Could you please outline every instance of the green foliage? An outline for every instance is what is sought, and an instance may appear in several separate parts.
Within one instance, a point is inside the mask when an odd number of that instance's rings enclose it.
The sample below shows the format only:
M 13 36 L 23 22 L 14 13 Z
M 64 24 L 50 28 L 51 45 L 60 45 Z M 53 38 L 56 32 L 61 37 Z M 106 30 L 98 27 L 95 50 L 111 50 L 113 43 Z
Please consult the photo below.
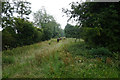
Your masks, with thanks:
M 65 30 L 65 36 L 68 38 L 72 37 L 73 34 L 72 33 L 73 29 L 72 31 L 73 26 L 69 24 L 68 23 L 65 27 L 64 32 Z
M 43 8 L 34 13 L 33 18 L 34 16 L 34 24 L 38 27 L 43 29 L 43 34 L 44 32 L 43 36 L 44 35 L 42 40 L 49 40 L 51 38 L 59 37 L 64 36 L 64 31 L 60 28 L 60 24 L 58 24 L 52 15 L 47 14 L 46 10 L 44 9 L 46 8 Z
M 45 40 L 50 40 L 52 36 L 52 33 L 49 28 L 44 28 L 43 31 L 43 40 L 42 38 L 43 42 Z
M 83 27 L 87 30 L 86 32 L 82 31 L 84 33 L 80 33 L 83 34 L 82 37 L 82 39 L 83 37 L 88 44 L 89 42 L 89 45 L 94 46 L 98 46 L 105 47 L 109 48 L 109 50 L 117 52 L 118 51 L 120 50 L 118 48 L 120 47 L 119 43 L 120 45 L 120 39 L 118 34 L 120 34 L 120 27 L 117 26 L 120 26 L 119 22 L 119 18 L 120 19 L 118 15 L 120 7 L 119 3 L 102 3 L 98 2 L 100 3 L 95 2 L 95 3 L 86 2 L 84 3 L 74 2 L 72 3 L 71 4 L 71 10 L 66 9 L 68 10 L 63 9 L 63 13 L 64 12 L 69 15 L 70 13 L 70 19 L 74 19 L 74 21 L 76 21 L 79 26 L 79 27 Z
M 12 2 L 8 1 L 6 2 L 2 1 L 2 14 L 1 12 L 2 17 L 1 15 L 2 21 L 2 26 L 3 30 L 2 31 L 3 35 L 2 33 L 3 38 L 2 42 L 3 42 L 2 46 L 3 50 L 7 49 L 11 49 L 17 47 L 17 46 L 21 46 L 31 44 L 35 42 L 37 42 L 33 40 L 33 37 L 35 33 L 35 30 L 33 24 L 26 20 L 29 18 L 27 17 L 31 12 L 30 8 L 31 10 L 30 4 L 29 2 L 21 1 L 14 1 Z M 14 17 L 17 15 L 17 18 Z M 21 18 L 18 18 L 19 17 Z M 36 31 L 37 33 L 37 30 Z
M 17 31 L 17 33 L 16 33 L 18 37 L 17 37 L 19 41 L 19 44 L 23 45 L 27 45 L 33 43 L 33 41 L 34 31 L 35 31 L 33 26 L 32 23 L 29 22 L 24 20 L 25 19 L 15 18 L 15 22 L 16 20 L 15 24 L 15 28 Z
M 113 55 L 113 57 L 115 60 L 119 60 L 119 53 L 115 53 L 114 51 Z
M 93 55 L 88 54 L 90 49 L 92 48 L 90 47 L 86 44 L 85 43 L 85 42 L 81 40 L 80 42 L 72 43 L 65 47 L 66 51 L 70 52 L 73 56 L 81 56 L 89 58 L 94 57 Z M 69 47 L 68 48 L 68 46 L 69 46 Z
M 65 36 L 69 38 L 80 38 L 80 34 L 79 29 L 81 29 L 77 26 L 73 26 L 69 24 L 68 23 L 65 27 L 64 32 L 65 30 Z
M 27 17 L 32 11 L 31 11 L 31 8 L 30 5 L 32 4 L 30 2 L 27 2 L 27 1 L 14 1 L 14 7 L 16 7 L 16 10 L 15 10 L 17 12 L 17 14 L 19 14 L 19 16 L 20 18 L 24 18 L 25 17 L 26 19 L 30 19 Z M 26 17 L 25 16 L 26 16 Z
M 3 65 L 6 65 L 15 63 L 15 58 L 11 56 L 3 56 L 2 59 Z
M 35 28 L 34 34 L 33 41 L 36 42 L 42 41 L 43 37 L 43 30 L 39 28 Z
M 9 48 L 13 48 L 17 46 L 18 45 L 12 43 L 16 43 L 16 37 L 15 39 L 16 35 L 14 29 L 10 27 L 5 27 L 7 28 L 3 29 L 2 34 L 2 46 L 3 50 Z
M 30 45 L 25 46 L 16 48 L 12 50 L 3 51 L 3 57 L 7 57 L 6 56 L 10 57 L 14 57 L 15 62 L 10 63 L 12 64 L 6 65 L 3 62 L 3 78 L 25 78 L 118 78 L 118 62 L 116 64 L 116 59 L 115 61 L 111 66 L 108 64 L 101 62 L 98 61 L 94 58 L 88 58 L 92 55 L 89 55 L 89 49 L 86 48 L 87 46 L 82 40 L 78 43 L 74 43 L 73 39 L 68 39 L 64 40 L 59 43 L 56 43 L 56 40 L 54 39 L 51 40 L 52 44 L 50 45 L 47 43 L 51 41 L 47 41 Z
M 85 41 L 85 42 L 91 46 L 91 47 L 95 47 L 97 46 L 95 45 L 100 46 L 102 45 L 101 41 L 100 37 L 101 39 L 101 33 L 99 32 L 103 29 L 99 28 L 96 28 L 98 27 L 94 28 L 84 27 L 82 28 L 81 29 L 81 33 L 80 31 L 81 35 L 81 36 Z
M 38 12 L 34 13 L 34 25 L 31 21 L 30 23 L 27 19 L 29 18 L 27 17 L 31 12 L 30 8 L 30 4 L 29 2 L 19 1 L 18 2 L 14 1 L 13 3 L 7 2 L 2 2 L 2 10 L 3 8 L 2 15 L 2 20 L 3 18 L 2 25 L 3 29 L 2 33 L 3 31 L 2 37 L 3 35 L 3 47 L 2 45 L 3 50 L 7 49 L 11 49 L 16 47 L 19 46 L 28 45 L 38 42 L 48 40 L 52 38 L 64 36 L 64 32 L 60 27 L 60 23 L 59 25 L 51 15 L 47 14 L 45 9 L 37 11 Z M 15 11 L 17 15 L 18 14 L 17 18 L 16 16 L 15 18 L 14 15 Z M 34 26 L 35 24 L 35 28 Z
M 3 28 L 9 26 L 13 26 L 14 18 L 15 14 L 19 15 L 16 17 L 19 17 L 27 19 L 29 17 L 27 17 L 31 12 L 30 8 L 31 10 L 30 3 L 29 2 L 21 1 L 15 1 L 11 2 L 7 1 L 7 2 L 2 1 L 2 15 L 1 13 L 2 17 L 1 15 L 2 21 L 2 26 Z
M 106 56 L 111 57 L 112 55 L 112 54 L 107 48 L 101 47 L 96 49 L 91 49 L 90 52 L 90 54 L 95 55 L 102 56 Z
M 2 33 L 3 39 L 3 45 L 2 43 L 3 51 L 5 49 L 9 49 L 14 48 L 18 46 L 20 46 L 32 44 L 37 42 L 42 41 L 43 35 L 43 30 L 38 28 L 35 28 L 32 23 L 24 19 L 16 18 L 14 18 L 14 27 L 10 27 L 10 26 L 5 28 L 5 30 L 4 28 L 2 32 L 3 34 Z
M 0 51 L 2 51 L 2 31 L 0 31 Z

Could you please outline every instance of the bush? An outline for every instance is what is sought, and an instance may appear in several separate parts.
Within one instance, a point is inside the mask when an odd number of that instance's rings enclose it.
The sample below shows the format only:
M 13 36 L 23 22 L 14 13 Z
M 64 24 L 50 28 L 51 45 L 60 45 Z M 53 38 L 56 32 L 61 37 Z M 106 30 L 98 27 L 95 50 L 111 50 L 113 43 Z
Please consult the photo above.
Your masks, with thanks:
M 5 27 L 7 28 L 3 29 L 2 34 L 2 49 L 4 50 L 9 48 L 9 49 L 17 47 L 16 46 L 16 40 L 15 36 L 16 36 L 14 29 L 11 27 Z M 14 43 L 14 44 L 13 45 L 13 43 Z
M 12 49 L 18 47 L 16 46 L 21 46 L 28 45 L 41 41 L 42 41 L 43 34 L 43 30 L 35 27 L 34 28 L 33 23 L 23 19 L 18 18 L 14 18 L 15 22 L 14 20 L 14 27 L 10 26 L 8 26 L 2 30 L 2 43 L 3 41 L 2 48 L 3 50 Z
M 34 39 L 34 43 L 41 41 L 42 41 L 43 34 L 43 30 L 35 27 L 33 41 Z
M 90 54 L 94 55 L 103 56 L 112 56 L 112 54 L 107 48 L 101 47 L 96 49 L 91 49 L 90 52 Z

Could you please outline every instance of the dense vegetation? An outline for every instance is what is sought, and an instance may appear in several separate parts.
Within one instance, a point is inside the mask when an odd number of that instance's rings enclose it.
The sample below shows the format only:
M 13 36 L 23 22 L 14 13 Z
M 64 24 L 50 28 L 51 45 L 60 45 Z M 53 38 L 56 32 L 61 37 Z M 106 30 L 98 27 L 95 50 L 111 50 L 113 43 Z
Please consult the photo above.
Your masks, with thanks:
M 0 51 L 2 51 L 2 32 L 0 30 Z
M 73 38 L 80 39 L 81 37 L 81 28 L 80 30 L 79 26 L 74 26 L 70 24 L 67 24 L 65 27 L 64 32 L 65 30 L 65 36 L 68 38 Z
M 33 14 L 34 18 L 34 24 L 38 27 L 43 29 L 44 37 L 43 39 L 46 40 L 52 38 L 63 37 L 64 35 L 64 31 L 60 28 L 60 24 L 56 22 L 53 16 L 48 14 L 47 13 L 44 7 L 43 8 L 39 10 Z
M 91 55 L 90 57 L 98 58 L 98 60 L 102 60 L 103 64 L 108 59 L 113 58 L 117 60 L 119 60 L 120 58 L 119 53 L 120 55 L 120 49 L 119 51 L 120 45 L 120 36 L 119 38 L 120 31 L 120 27 L 119 20 L 120 22 L 119 12 L 120 6 L 119 2 L 114 3 L 110 2 L 109 3 L 105 2 L 104 3 L 98 2 L 91 3 L 89 2 L 81 3 L 77 2 L 73 2 L 72 4 L 71 2 L 71 10 L 65 9 L 63 9 L 63 12 L 70 16 L 69 20 L 73 20 L 73 21 L 77 22 L 76 26 L 75 26 L 68 24 L 65 27 L 65 33 L 66 37 L 71 38 L 76 38 L 76 39 L 80 38 L 84 39 L 86 46 L 87 44 L 86 49 L 82 48 L 81 46 L 85 46 L 83 45 L 75 47 L 78 48 L 74 50 L 75 46 L 73 46 L 74 48 L 69 50 L 73 51 L 73 55 L 74 54 L 85 56 L 86 55 L 87 58 L 90 58 L 87 56 Z M 86 51 L 87 48 L 90 51 L 84 52 L 81 52 L 85 50 Z M 119 67 L 120 63 L 119 62 L 115 64 L 117 64 Z M 120 70 L 119 68 L 118 68 L 117 69 L 119 72 Z M 85 53 L 89 53 L 90 54 L 87 54 Z M 116 62 L 112 62 L 114 63 Z
M 7 2 L 2 2 L 2 29 L 3 27 L 2 34 L 2 43 L 3 41 L 2 48 L 3 50 L 15 48 L 19 46 L 28 45 L 38 42 L 48 40 L 52 38 L 54 38 L 64 36 L 64 31 L 60 28 L 60 24 L 59 24 L 55 21 L 54 17 L 48 14 L 47 14 L 45 9 L 42 9 L 35 13 L 34 13 L 33 17 L 34 15 L 34 22 L 30 22 L 29 19 L 28 15 L 31 13 L 31 9 L 30 4 L 32 3 L 21 1 L 17 1 L 19 2 L 14 1 L 13 3 Z M 16 15 L 18 16 L 15 16 Z
M 87 48 L 87 44 L 85 44 L 84 40 L 80 39 L 80 41 L 74 42 L 74 39 L 69 39 L 63 40 L 58 43 L 57 44 L 56 39 L 52 39 L 52 40 L 42 42 L 31 45 L 20 47 L 10 50 L 4 51 L 2 61 L 3 59 L 3 75 L 2 73 L 3 78 L 118 78 L 118 76 L 119 70 L 118 72 L 119 67 L 117 64 L 119 63 L 119 59 L 118 61 L 117 58 L 116 53 L 111 59 L 108 55 L 100 57 L 96 57 L 94 54 L 94 49 L 92 52 L 91 50 Z M 106 51 L 106 49 L 101 49 L 103 50 L 96 50 L 97 53 L 101 53 L 101 51 Z M 49 42 L 51 43 L 49 46 Z M 108 50 L 107 52 L 109 52 Z
M 66 25 L 65 32 L 66 32 L 66 36 L 69 37 L 68 35 L 71 35 L 71 37 L 78 37 L 84 39 L 86 43 L 87 43 L 92 47 L 105 47 L 112 51 L 113 52 L 119 52 L 120 45 L 120 36 L 119 38 L 120 31 L 120 27 L 119 20 L 120 22 L 119 12 L 120 6 L 119 2 L 113 2 L 115 3 L 109 2 L 110 3 L 104 2 L 105 3 L 97 2 L 92 3 L 88 2 L 82 3 L 82 4 L 78 2 L 74 2 L 72 3 L 71 4 L 71 10 L 65 9 L 63 9 L 63 13 L 64 12 L 68 15 L 70 15 L 70 19 L 74 19 L 75 22 L 77 22 L 77 26 L 70 27 L 69 25 Z M 74 36 L 76 32 L 78 36 Z M 76 27 L 77 29 L 77 30 L 75 29 Z
M 5 78 L 118 78 L 120 73 L 120 60 L 119 62 L 120 56 L 119 57 L 120 51 L 120 36 L 119 38 L 120 30 L 119 23 L 120 19 L 119 15 L 120 7 L 120 3 L 101 3 L 93 2 L 95 3 L 85 2 L 86 3 L 73 2 L 70 4 L 72 9 L 63 9 L 63 12 L 71 17 L 67 21 L 72 20 L 78 23 L 74 26 L 70 24 L 66 25 L 64 30 L 61 29 L 60 24 L 56 22 L 55 18 L 51 15 L 48 14 L 44 7 L 33 13 L 33 22 L 29 20 L 29 14 L 32 13 L 30 5 L 32 3 L 21 1 L 17 1 L 13 0 L 12 4 L 8 1 L 9 2 L 2 2 L 2 12 L 1 16 L 2 20 L 2 31 L 0 31 L 0 38 L 2 33 L 2 50 L 3 48 L 2 57 L 2 77 Z M 63 38 L 59 38 L 59 42 L 56 41 L 56 38 L 66 36 Z

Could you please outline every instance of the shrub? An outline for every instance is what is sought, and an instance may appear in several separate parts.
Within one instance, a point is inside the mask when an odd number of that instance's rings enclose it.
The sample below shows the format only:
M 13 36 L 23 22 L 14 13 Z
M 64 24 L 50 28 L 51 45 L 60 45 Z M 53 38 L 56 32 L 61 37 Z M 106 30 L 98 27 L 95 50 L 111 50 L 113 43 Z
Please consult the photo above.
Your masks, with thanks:
M 2 49 L 4 50 L 10 48 L 8 49 L 16 47 L 16 38 L 15 37 L 16 35 L 13 28 L 11 27 L 5 27 L 7 28 L 3 29 L 2 34 Z M 14 43 L 14 44 L 13 45 L 13 43 Z
M 96 49 L 91 49 L 90 52 L 90 54 L 94 55 L 103 56 L 111 56 L 112 54 L 107 48 L 101 47 Z

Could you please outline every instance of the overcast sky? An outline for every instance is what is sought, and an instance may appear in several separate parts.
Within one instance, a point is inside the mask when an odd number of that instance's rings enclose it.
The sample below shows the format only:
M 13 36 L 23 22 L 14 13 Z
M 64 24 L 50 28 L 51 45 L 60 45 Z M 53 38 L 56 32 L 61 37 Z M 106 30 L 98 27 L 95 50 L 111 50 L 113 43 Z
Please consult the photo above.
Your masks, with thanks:
M 64 16 L 64 17 L 61 16 L 66 15 L 62 12 L 62 8 L 70 8 L 70 7 L 69 3 L 74 2 L 72 1 L 76 2 L 81 0 L 26 0 L 30 2 L 31 2 L 32 11 L 35 12 L 39 10 L 40 9 L 42 9 L 40 8 L 44 6 L 48 14 L 52 15 L 61 26 L 62 29 L 64 29 L 64 28 L 67 23 L 67 21 L 68 17 Z M 32 13 L 30 16 L 32 21 L 33 17 L 32 19 Z
M 53 16 L 56 20 L 57 22 L 61 24 L 61 28 L 64 29 L 64 28 L 67 23 L 67 21 L 68 17 L 64 16 L 64 17 L 61 16 L 66 15 L 62 12 L 62 8 L 69 8 L 70 10 L 70 6 L 69 3 L 73 2 L 82 1 L 80 0 L 27 0 L 25 1 L 31 2 L 32 12 L 35 12 L 42 8 L 42 6 L 44 6 L 48 14 L 53 15 Z M 33 18 L 32 13 L 30 16 L 30 19 L 32 22 Z M 0 26 L 0 32 L 2 30 Z M 112 0 L 114 1 L 119 1 L 117 0 Z M 86 0 L 81 0 L 84 1 Z M 111 1 L 111 0 L 107 0 L 110 1 Z M 102 1 L 103 3 L 103 0 Z

